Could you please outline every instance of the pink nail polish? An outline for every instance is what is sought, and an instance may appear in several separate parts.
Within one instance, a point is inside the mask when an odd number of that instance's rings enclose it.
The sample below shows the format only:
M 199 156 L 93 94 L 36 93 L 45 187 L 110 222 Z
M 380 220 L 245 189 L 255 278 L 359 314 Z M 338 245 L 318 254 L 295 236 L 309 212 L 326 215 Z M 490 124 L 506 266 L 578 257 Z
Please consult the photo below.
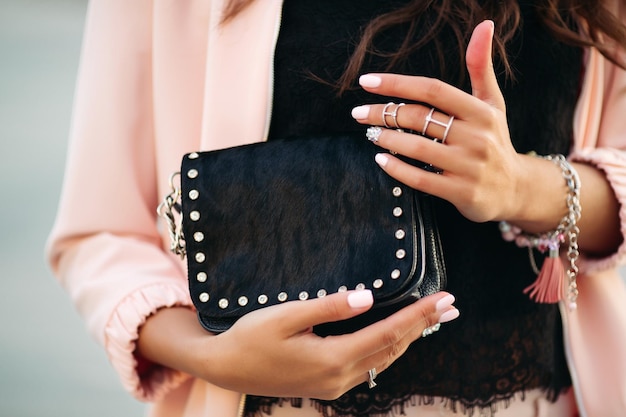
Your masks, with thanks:
M 347 298 L 348 303 L 350 307 L 355 309 L 367 307 L 371 306 L 373 303 L 373 296 L 371 290 L 358 290 L 360 291 L 355 291 L 349 294 Z
M 439 312 L 447 310 L 454 302 L 455 298 L 452 294 L 448 294 L 437 302 L 436 305 L 436 311 Z
M 387 164 L 389 160 L 388 156 L 385 154 L 380 153 L 375 155 L 375 160 L 380 166 L 384 168 Z
M 364 87 L 375 88 L 380 86 L 382 82 L 382 79 L 378 76 L 373 75 L 369 74 L 364 74 L 366 75 L 362 75 L 359 79 L 359 84 Z
M 444 323 L 449 322 L 459 317 L 460 313 L 458 309 L 454 308 L 447 311 L 441 315 L 439 319 L 439 323 Z
M 370 106 L 359 106 L 354 108 L 353 109 L 351 113 L 351 114 L 354 119 L 360 120 L 365 119 L 369 116 Z

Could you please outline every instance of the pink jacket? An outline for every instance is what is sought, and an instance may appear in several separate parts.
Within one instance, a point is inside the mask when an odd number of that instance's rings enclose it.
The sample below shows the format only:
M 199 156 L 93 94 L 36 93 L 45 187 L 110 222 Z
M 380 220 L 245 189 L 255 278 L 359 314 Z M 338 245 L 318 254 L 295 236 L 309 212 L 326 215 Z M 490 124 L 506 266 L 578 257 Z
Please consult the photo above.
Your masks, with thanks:
M 195 150 L 209 150 L 265 140 L 268 129 L 271 105 L 273 50 L 279 27 L 282 0 L 258 1 L 228 25 L 218 25 L 224 0 L 183 0 L 154 2 L 150 0 L 92 0 L 89 7 L 79 74 L 65 181 L 57 219 L 48 242 L 47 255 L 51 266 L 87 323 L 89 330 L 104 347 L 124 386 L 138 399 L 154 402 L 153 416 L 234 416 L 239 396 L 170 369 L 160 368 L 148 377 L 139 378 L 133 354 L 139 326 L 159 308 L 176 305 L 191 306 L 184 264 L 168 252 L 168 237 L 157 220 L 155 210 L 161 198 L 168 193 L 168 176 L 178 169 L 182 154 Z M 592 50 L 575 124 L 576 148 L 572 157 L 596 165 L 605 171 L 621 204 L 622 232 L 626 234 L 626 107 L 626 74 Z M 624 243 L 615 254 L 603 259 L 585 261 L 581 282 L 600 276 L 614 285 L 617 265 L 625 259 L 626 247 Z M 626 366 L 618 369 L 609 368 L 626 376 Z M 623 5 L 619 12 L 626 17 Z M 585 314 L 583 302 L 579 312 Z

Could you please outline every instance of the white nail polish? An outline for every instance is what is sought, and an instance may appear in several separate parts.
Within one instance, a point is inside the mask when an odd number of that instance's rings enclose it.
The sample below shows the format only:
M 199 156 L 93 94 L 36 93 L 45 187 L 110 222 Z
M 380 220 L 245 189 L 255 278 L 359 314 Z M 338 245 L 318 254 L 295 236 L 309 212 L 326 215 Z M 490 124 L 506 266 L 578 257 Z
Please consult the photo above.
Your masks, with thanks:
M 354 108 L 353 109 L 351 113 L 351 114 L 354 119 L 359 120 L 365 119 L 369 116 L 370 106 L 359 106 Z
M 448 294 L 437 302 L 436 305 L 436 310 L 439 312 L 447 310 L 449 306 L 450 306 L 454 303 L 455 299 L 455 298 L 452 294 Z
M 373 75 L 369 74 L 365 74 L 367 75 L 362 75 L 359 79 L 359 84 L 364 87 L 375 88 L 381 85 L 382 81 L 382 79 L 378 76 Z
M 459 317 L 460 313 L 458 309 L 454 308 L 447 311 L 441 315 L 439 319 L 439 323 L 445 323 L 453 320 Z
M 348 295 L 347 299 L 349 306 L 356 309 L 359 308 L 370 307 L 373 303 L 373 296 L 371 290 L 361 290 L 352 292 Z
M 375 155 L 375 160 L 380 166 L 384 168 L 387 164 L 389 160 L 389 157 L 385 154 L 380 153 Z

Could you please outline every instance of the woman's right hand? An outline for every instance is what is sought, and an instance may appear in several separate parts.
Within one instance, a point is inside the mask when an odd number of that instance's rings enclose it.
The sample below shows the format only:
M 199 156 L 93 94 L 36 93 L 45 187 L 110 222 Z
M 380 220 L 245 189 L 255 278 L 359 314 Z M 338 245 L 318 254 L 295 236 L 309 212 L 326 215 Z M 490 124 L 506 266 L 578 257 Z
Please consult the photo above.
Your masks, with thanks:
M 421 299 L 383 320 L 350 334 L 322 337 L 311 332 L 314 325 L 348 319 L 366 311 L 372 306 L 372 295 L 369 290 L 333 294 L 323 298 L 304 301 L 295 301 L 258 310 L 242 317 L 231 329 L 219 335 L 210 335 L 200 327 L 194 313 L 182 308 L 164 309 L 152 316 L 141 329 L 138 345 L 139 353 L 147 359 L 185 372 L 227 389 L 261 396 L 335 399 L 353 387 L 367 380 L 368 370 L 375 368 L 379 374 L 389 367 L 428 327 L 455 319 L 460 314 L 452 304 L 455 300 L 452 295 L 442 292 Z

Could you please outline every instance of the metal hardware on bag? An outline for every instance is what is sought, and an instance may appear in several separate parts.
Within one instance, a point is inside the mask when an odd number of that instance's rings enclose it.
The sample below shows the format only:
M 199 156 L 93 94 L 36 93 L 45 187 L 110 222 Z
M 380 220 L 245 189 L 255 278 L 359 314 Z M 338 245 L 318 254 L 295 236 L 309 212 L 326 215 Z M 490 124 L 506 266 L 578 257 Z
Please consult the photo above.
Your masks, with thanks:
M 170 250 L 184 259 L 186 255 L 186 250 L 184 237 L 182 229 L 182 218 L 177 224 L 174 212 L 180 213 L 179 209 L 181 202 L 181 189 L 174 184 L 175 178 L 180 175 L 180 172 L 175 172 L 170 176 L 169 181 L 171 191 L 157 207 L 157 214 L 165 220 L 167 224 L 170 241 Z

